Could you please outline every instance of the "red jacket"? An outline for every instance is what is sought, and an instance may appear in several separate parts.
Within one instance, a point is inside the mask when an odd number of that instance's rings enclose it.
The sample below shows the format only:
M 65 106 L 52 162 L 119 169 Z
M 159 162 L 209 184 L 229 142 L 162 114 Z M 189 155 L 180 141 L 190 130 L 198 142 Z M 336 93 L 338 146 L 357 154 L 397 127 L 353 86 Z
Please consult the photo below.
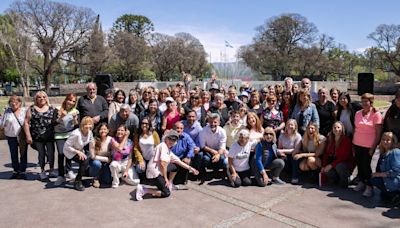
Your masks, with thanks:
M 353 169 L 355 166 L 355 161 L 354 157 L 352 144 L 350 140 L 347 136 L 342 136 L 339 143 L 337 148 L 336 149 L 334 137 L 329 137 L 328 142 L 328 146 L 327 146 L 323 155 L 323 162 L 322 160 L 323 167 L 329 164 L 328 161 L 329 161 L 329 157 L 334 156 L 334 160 L 330 163 L 334 169 L 338 163 L 345 163 L 348 167 L 349 169 Z

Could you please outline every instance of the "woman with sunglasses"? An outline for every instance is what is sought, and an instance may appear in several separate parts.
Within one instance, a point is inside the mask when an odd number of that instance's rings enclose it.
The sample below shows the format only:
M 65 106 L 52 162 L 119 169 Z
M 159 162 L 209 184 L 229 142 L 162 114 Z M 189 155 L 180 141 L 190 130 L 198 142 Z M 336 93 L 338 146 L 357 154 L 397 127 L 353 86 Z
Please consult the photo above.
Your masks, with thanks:
M 269 170 L 272 176 L 272 180 L 271 183 L 280 185 L 286 183 L 279 178 L 285 164 L 284 161 L 279 157 L 285 157 L 284 153 L 278 151 L 276 143 L 276 135 L 274 129 L 270 127 L 268 127 L 264 130 L 263 137 L 260 142 L 256 146 L 255 160 L 251 163 L 252 167 L 253 175 L 255 176 L 258 186 L 263 187 L 270 183 L 270 179 L 266 171 Z
M 150 99 L 152 98 L 152 89 L 149 87 L 145 87 L 143 90 L 141 98 L 137 106 L 136 105 L 136 109 L 135 113 L 140 113 L 148 108 Z
M 203 106 L 201 105 L 200 96 L 196 94 L 191 95 L 189 101 L 184 107 L 185 113 L 186 114 L 190 111 L 195 111 L 196 113 L 196 120 L 203 125 L 205 125 L 206 117 L 206 112 Z

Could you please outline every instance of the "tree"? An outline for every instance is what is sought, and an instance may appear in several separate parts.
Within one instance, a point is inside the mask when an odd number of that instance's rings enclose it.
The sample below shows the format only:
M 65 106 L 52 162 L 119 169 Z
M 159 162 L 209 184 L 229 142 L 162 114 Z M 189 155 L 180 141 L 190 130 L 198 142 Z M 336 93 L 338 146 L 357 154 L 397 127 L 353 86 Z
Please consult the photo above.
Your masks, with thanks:
M 113 62 L 118 75 L 120 80 L 127 81 L 133 81 L 138 79 L 138 72 L 144 68 L 144 64 L 149 58 L 150 50 L 145 41 L 142 37 L 138 37 L 133 34 L 126 32 L 122 31 L 114 34 L 114 35 L 110 40 L 110 47 L 115 58 Z
M 154 31 L 154 26 L 151 20 L 145 16 L 139 15 L 125 14 L 121 16 L 114 22 L 113 27 L 113 29 L 112 29 L 114 33 L 123 32 L 134 34 L 139 37 L 143 37 L 144 38 L 151 34 L 150 33 Z
M 103 65 L 106 61 L 107 57 L 106 54 L 106 50 L 104 38 L 104 34 L 102 30 L 102 27 L 99 20 L 99 16 L 98 14 L 92 31 L 88 48 L 88 53 L 90 69 L 90 73 L 92 80 L 94 80 L 95 75 L 101 71 L 103 67 Z
M 31 41 L 29 37 L 24 34 L 20 28 L 22 27 L 21 23 L 14 14 L 9 14 L 0 17 L 0 43 L 4 46 L 3 54 L 7 55 L 9 62 L 7 67 L 6 63 L 4 71 L 7 80 L 17 77 L 20 84 L 22 85 L 24 98 L 29 96 L 29 80 L 30 70 L 28 62 L 32 59 Z
M 257 33 L 252 44 L 240 48 L 239 55 L 252 69 L 263 74 L 271 74 L 274 80 L 280 79 L 283 76 L 289 75 L 293 69 L 293 64 L 296 58 L 296 51 L 298 55 L 299 49 L 309 48 L 316 39 L 316 35 L 318 31 L 315 25 L 299 14 L 283 14 L 282 16 L 269 18 L 264 25 L 257 27 Z
M 375 31 L 368 35 L 368 38 L 374 41 L 378 50 L 377 54 L 380 61 L 379 68 L 387 72 L 392 72 L 400 78 L 400 25 L 393 25 L 382 24 L 377 27 Z
M 39 50 L 43 62 L 31 61 L 30 65 L 42 75 L 44 82 L 46 91 L 49 93 L 54 69 L 57 65 L 60 58 L 72 52 L 78 48 L 87 46 L 95 18 L 93 11 L 87 8 L 77 7 L 69 4 L 43 0 L 26 0 L 22 1 L 15 1 L 8 12 L 17 16 L 21 23 L 22 29 L 28 36 L 32 38 L 33 46 Z

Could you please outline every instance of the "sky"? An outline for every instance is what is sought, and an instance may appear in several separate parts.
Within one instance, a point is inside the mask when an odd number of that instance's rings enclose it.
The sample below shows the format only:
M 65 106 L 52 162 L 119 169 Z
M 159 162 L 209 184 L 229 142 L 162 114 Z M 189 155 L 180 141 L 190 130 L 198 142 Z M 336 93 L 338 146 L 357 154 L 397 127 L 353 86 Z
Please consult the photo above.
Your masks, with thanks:
M 250 44 L 256 33 L 256 27 L 264 24 L 269 18 L 279 16 L 286 13 L 297 13 L 305 17 L 318 28 L 320 34 L 324 33 L 334 37 L 335 41 L 345 45 L 349 51 L 361 52 L 375 43 L 366 37 L 375 30 L 379 24 L 400 24 L 400 1 L 394 0 L 375 1 L 371 0 L 337 0 L 333 1 L 315 0 L 75 0 L 63 1 L 55 0 L 61 2 L 67 2 L 74 5 L 91 8 L 96 14 L 100 14 L 100 19 L 104 30 L 109 30 L 116 19 L 123 14 L 135 14 L 147 16 L 153 23 L 156 32 L 173 35 L 179 32 L 187 32 L 198 38 L 205 48 L 209 61 L 216 62 L 235 61 L 237 50 L 240 46 Z M 0 0 L 0 12 L 4 12 L 13 1 L 9 0 Z M 226 40 L 233 48 L 224 47 Z

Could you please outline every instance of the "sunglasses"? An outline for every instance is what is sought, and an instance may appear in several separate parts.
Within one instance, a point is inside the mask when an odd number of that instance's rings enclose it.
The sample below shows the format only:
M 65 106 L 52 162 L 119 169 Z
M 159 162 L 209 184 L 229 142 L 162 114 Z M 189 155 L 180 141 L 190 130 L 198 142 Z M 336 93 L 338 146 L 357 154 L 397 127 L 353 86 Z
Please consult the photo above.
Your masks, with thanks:
M 201 98 L 197 97 L 191 97 L 191 99 L 196 99 L 197 100 Z
M 264 136 L 269 136 L 267 135 L 273 136 L 273 133 L 264 133 Z
M 275 103 L 277 101 L 275 100 L 269 100 L 266 102 L 271 103 Z

